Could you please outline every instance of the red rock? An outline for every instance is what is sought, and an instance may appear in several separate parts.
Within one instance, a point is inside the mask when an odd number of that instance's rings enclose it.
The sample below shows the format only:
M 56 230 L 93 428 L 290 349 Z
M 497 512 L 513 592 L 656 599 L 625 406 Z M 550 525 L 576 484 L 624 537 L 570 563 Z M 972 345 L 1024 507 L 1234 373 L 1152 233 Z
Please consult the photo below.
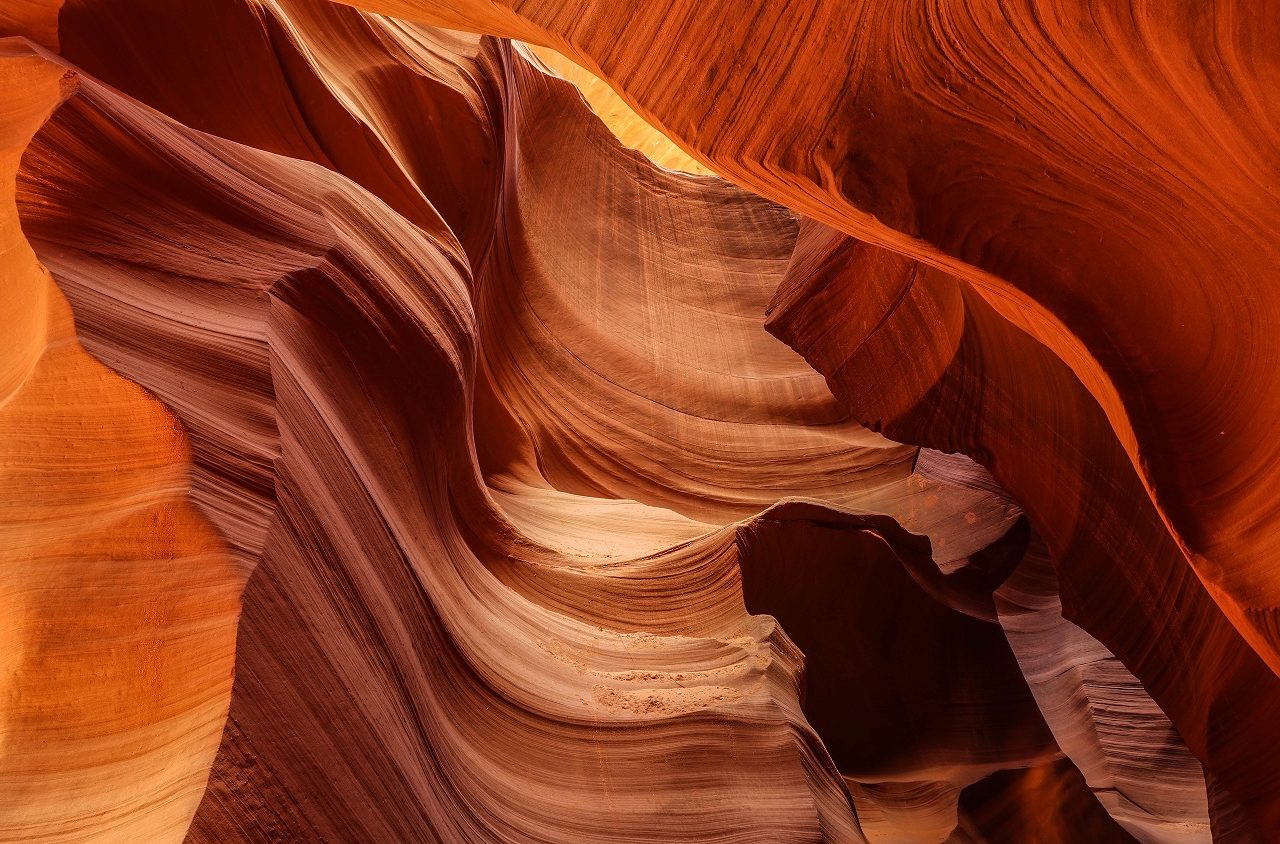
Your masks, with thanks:
M 1274 15 L 1231 2 L 1123 9 L 983 0 L 960 9 L 869 2 L 612 4 L 593 0 L 359 0 L 369 12 L 323 0 L 13 0 L 0 13 L 0 191 L 0 577 L 6 636 L 0 644 L 0 838 L 54 840 L 1146 842 L 1262 842 L 1280 825 L 1276 550 L 1275 321 Z

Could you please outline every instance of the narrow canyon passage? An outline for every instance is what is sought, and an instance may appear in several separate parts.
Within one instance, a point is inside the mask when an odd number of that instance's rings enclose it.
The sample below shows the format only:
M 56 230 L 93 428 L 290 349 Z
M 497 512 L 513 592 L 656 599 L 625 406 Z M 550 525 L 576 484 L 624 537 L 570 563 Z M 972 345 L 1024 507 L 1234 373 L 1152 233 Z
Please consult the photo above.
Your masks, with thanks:
M 1024 841 L 1267 842 L 1280 822 L 1270 527 L 1264 467 L 1228 475 L 1246 445 L 1265 467 L 1269 293 L 1257 286 L 1247 319 L 1215 279 L 1268 275 L 1276 181 L 1265 165 L 1268 73 L 1232 11 L 1074 15 L 1075 3 L 877 4 L 661 4 L 629 11 L 608 3 L 273 0 L 0 0 L 0 233 L 4 343 L 0 348 L 0 599 L 6 608 L 0 651 L 0 841 L 756 841 L 993 844 Z M 1200 96 L 1228 175 L 1179 109 Z M 1132 331 L 1118 329 L 1144 295 L 1150 312 Z M 1012 38 L 1032 52 L 1001 63 Z

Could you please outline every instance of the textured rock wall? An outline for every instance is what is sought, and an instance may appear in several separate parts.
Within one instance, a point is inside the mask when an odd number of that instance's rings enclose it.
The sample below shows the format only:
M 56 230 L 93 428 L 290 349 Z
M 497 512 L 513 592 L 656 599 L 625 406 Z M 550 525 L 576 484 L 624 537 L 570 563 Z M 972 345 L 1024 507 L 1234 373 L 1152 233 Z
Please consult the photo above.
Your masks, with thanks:
M 1280 825 L 1274 557 L 1272 279 L 1276 266 L 1272 38 L 1280 20 L 1247 4 L 847 3 L 361 2 L 368 12 L 322 0 L 13 0 L 0 9 L 0 302 L 0 604 L 0 840 L 389 841 L 1265 842 Z

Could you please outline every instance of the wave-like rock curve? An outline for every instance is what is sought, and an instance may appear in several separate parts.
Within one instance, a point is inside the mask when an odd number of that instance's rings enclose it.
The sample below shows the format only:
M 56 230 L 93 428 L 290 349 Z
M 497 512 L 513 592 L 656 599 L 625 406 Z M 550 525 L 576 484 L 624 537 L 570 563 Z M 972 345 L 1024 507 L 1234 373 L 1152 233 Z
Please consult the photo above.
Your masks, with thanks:
M 479 34 L 434 28 L 319 0 L 71 0 L 15 4 L 1 13 L 0 87 L 14 94 L 0 114 L 7 343 L 0 351 L 0 567 L 7 587 L 0 840 L 381 841 L 1259 841 L 1280 822 L 1266 525 L 1265 472 L 1218 473 L 1228 453 L 1267 458 L 1262 304 L 1245 320 L 1228 292 L 1266 272 L 1263 77 L 1241 64 L 1257 51 L 1223 8 L 1213 21 L 1157 11 L 1081 24 L 1030 8 L 896 11 L 885 5 L 652 6 L 624 20 L 604 4 L 378 2 L 363 6 Z M 1173 106 L 1208 87 L 1221 117 L 1213 137 L 1235 164 L 1228 175 Z M 1125 333 L 1126 315 L 1162 279 L 1178 291 Z M 728 181 L 692 166 L 640 124 L 639 113 Z M 1219 400 L 1221 438 L 1208 440 L 1194 407 Z M 1236 326 L 1252 357 L 1206 334 L 1208 324 Z M 556 46 L 592 72 L 510 40 Z M 1125 296 L 1094 299 L 1118 275 L 1128 279 Z M 1176 344 L 1151 329 L 1181 318 Z

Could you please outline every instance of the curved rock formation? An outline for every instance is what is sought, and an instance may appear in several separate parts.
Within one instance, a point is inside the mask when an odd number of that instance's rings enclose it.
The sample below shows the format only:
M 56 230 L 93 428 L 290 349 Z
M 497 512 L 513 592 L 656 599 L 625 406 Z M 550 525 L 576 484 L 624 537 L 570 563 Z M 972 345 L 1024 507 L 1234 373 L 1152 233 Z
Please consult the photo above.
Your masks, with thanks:
M 1279 536 L 1268 472 L 1278 462 L 1269 396 L 1280 394 L 1268 349 L 1269 279 L 1275 271 L 1273 150 L 1275 70 L 1266 49 L 1280 30 L 1280 18 L 1233 1 L 1186 8 L 1113 6 L 1090 15 L 1081 4 L 983 3 L 963 9 L 842 3 L 701 4 L 672 13 L 658 5 L 624 19 L 603 2 L 445 4 L 429 0 L 377 0 L 371 7 L 438 23 L 500 33 L 561 48 L 610 81 L 646 115 L 728 177 L 849 234 L 949 274 L 998 319 L 1056 357 L 1098 432 L 1068 446 L 1087 450 L 1096 436 L 1133 470 L 1111 461 L 1118 478 L 1149 493 L 1154 529 L 1167 535 L 1159 576 L 1186 581 L 1213 601 L 1206 624 L 1223 630 L 1213 648 L 1250 647 L 1268 667 L 1247 667 L 1253 656 L 1227 656 L 1228 671 L 1265 674 L 1280 668 L 1274 622 L 1278 580 L 1268 572 Z M 1214 749 L 1197 737 L 1208 714 L 1200 696 L 1191 715 L 1173 717 L 1201 754 L 1241 789 L 1266 791 L 1243 798 L 1263 830 L 1280 827 L 1270 785 L 1276 776 L 1253 773 L 1246 728 L 1211 742 L 1242 741 L 1237 750 Z M 1149 686 L 1158 686 L 1167 667 L 1141 665 L 1146 647 L 1113 645 Z M 1034 453 L 1013 441 L 980 454 L 994 467 Z M 1055 403 L 1060 390 L 1049 380 L 1030 390 L 1044 403 Z M 997 473 L 1025 505 L 1032 503 L 1019 487 L 1035 481 Z M 1213 709 L 1232 707 L 1234 680 L 1226 680 Z M 1066 429 L 1076 423 L 1051 413 L 1051 427 Z M 1066 547 L 1050 536 L 1056 558 L 1065 559 Z M 1222 325 L 1231 325 L 1231 342 L 1220 341 Z M 913 440 L 942 446 L 944 435 Z
M 66 96 L 75 96 L 76 78 L 29 47 L 9 40 L 0 43 L 0 83 L 9 93 L 0 124 L 0 240 L 3 244 L 5 340 L 0 356 L 0 577 L 3 629 L 0 650 L 4 695 L 0 702 L 0 836 L 5 840 L 152 840 L 179 837 L 196 811 L 228 710 L 240 594 L 246 571 L 234 565 L 223 544 L 188 496 L 190 452 L 185 434 L 156 399 L 91 358 L 77 341 L 69 307 L 19 231 L 14 199 L 15 173 L 23 146 Z
M 929 440 L 991 460 L 995 474 L 1023 504 L 1055 559 L 1066 615 L 1091 632 L 1137 676 L 1208 771 L 1242 804 L 1253 804 L 1264 819 L 1276 801 L 1269 748 L 1278 739 L 1265 725 L 1267 708 L 1280 692 L 1276 677 L 1217 608 L 1203 585 L 1186 566 L 1154 509 L 1146 506 L 1137 480 L 1098 407 L 1060 359 L 997 314 L 986 302 L 952 277 L 814 225 L 801 234 L 788 279 L 780 289 L 771 316 L 771 330 L 799 345 L 849 406 L 901 439 Z M 899 377 L 889 383 L 885 365 L 904 345 L 923 348 L 912 368 L 896 368 Z M 857 303 L 880 305 L 882 317 L 845 318 Z M 1065 484 L 1073 505 L 1063 506 Z
M 536 45 L 526 45 L 542 64 L 558 76 L 571 82 L 582 94 L 592 109 L 624 146 L 640 151 L 649 159 L 668 169 L 696 175 L 709 175 L 712 171 L 689 155 L 630 108 L 622 97 L 604 81 L 556 51 Z
M 1275 269 L 1266 40 L 1275 20 L 1244 24 L 1237 8 L 1074 12 L 1065 4 L 665 3 L 633 10 L 602 2 L 361 0 L 367 11 L 322 0 L 12 2 L 0 15 L 0 176 L 0 308 L 0 556 L 7 637 L 0 644 L 0 840 L 421 841 L 1251 842 L 1280 827 L 1280 684 L 1274 647 L 1270 459 L 1267 269 Z
M 1051 347 L 1093 395 L 1201 578 L 1260 655 L 1280 668 L 1272 606 L 1280 584 L 1265 574 L 1280 537 L 1270 529 L 1280 508 L 1266 485 L 1278 446 L 1268 419 L 1280 379 L 1268 356 L 1269 279 L 1277 263 L 1274 223 L 1275 67 L 1268 59 L 1280 16 L 1237 0 L 1186 8 L 1116 5 L 1089 15 L 1086 3 L 982 2 L 959 11 L 942 4 L 816 3 L 653 5 L 626 17 L 603 2 L 362 0 L 363 7 L 451 26 L 506 35 L 561 48 L 616 85 L 647 116 L 726 176 L 845 232 L 951 272 L 990 300 L 1001 315 Z M 1213 342 L 1214 328 L 1232 324 L 1236 343 Z M 1233 475 L 1223 465 L 1252 467 Z

